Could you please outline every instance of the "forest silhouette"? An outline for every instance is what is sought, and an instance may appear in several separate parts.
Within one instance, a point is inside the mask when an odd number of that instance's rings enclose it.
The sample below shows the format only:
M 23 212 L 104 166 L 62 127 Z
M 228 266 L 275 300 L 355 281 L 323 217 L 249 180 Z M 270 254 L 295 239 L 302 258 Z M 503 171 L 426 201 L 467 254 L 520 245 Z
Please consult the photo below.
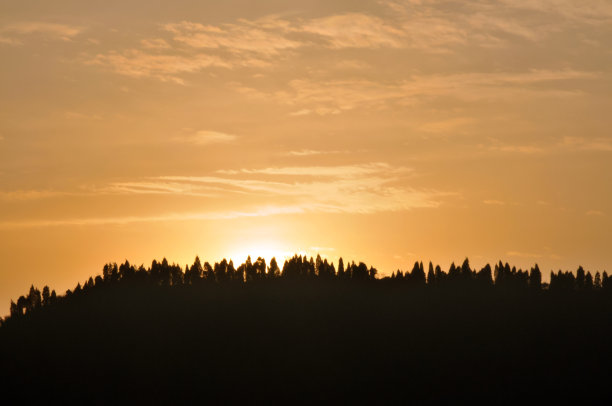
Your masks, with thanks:
M 612 281 L 606 272 L 592 274 L 581 267 L 575 272 L 550 272 L 550 283 L 544 283 L 538 264 L 526 271 L 501 262 L 475 270 L 467 259 L 460 265 L 451 264 L 446 272 L 438 266 L 416 262 L 411 270 L 394 272 L 391 276 L 380 278 L 376 269 L 361 262 L 332 264 L 325 259 L 297 255 L 285 261 L 281 269 L 274 258 L 268 265 L 263 257 L 237 266 L 225 259 L 213 265 L 196 258 L 193 264 L 182 267 L 165 260 L 152 262 L 150 267 L 111 263 L 104 265 L 102 273 L 60 295 L 46 286 L 41 291 L 32 285 L 28 293 L 10 303 L 10 312 L 0 327 L 0 358 L 4 387 L 23 395 L 91 403 L 127 402 L 170 403 L 189 401 L 221 403 L 279 401 L 298 403 L 337 401 L 366 403 L 396 400 L 403 402 L 483 402 L 506 405 L 518 401 L 589 401 L 609 399 L 612 326 Z

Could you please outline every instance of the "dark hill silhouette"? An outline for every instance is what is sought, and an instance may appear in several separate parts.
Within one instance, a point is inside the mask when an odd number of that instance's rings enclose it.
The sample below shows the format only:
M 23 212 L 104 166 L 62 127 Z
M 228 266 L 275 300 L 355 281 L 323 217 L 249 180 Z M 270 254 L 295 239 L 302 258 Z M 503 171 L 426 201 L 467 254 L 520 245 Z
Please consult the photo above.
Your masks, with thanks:
M 362 263 L 332 264 L 325 260 L 294 256 L 280 268 L 273 259 L 269 265 L 261 258 L 236 266 L 227 259 L 213 265 L 198 260 L 183 268 L 163 260 L 147 268 L 126 263 L 105 265 L 102 273 L 60 296 L 46 286 L 41 292 L 33 286 L 12 305 L 0 329 L 0 360 L 4 399 L 14 393 L 33 402 L 55 399 L 83 403 L 176 403 L 194 401 L 201 403 L 339 402 L 378 403 L 397 401 L 404 403 L 457 402 L 508 404 L 518 401 L 599 401 L 611 399 L 608 387 L 612 357 L 612 286 L 606 273 L 593 275 L 584 271 L 551 273 L 550 284 L 543 283 L 537 264 L 527 272 L 502 263 L 473 270 L 467 259 L 459 266 L 452 264 L 447 272 L 432 264 L 415 263 L 411 271 L 396 271 L 391 277 L 377 278 L 377 270 Z

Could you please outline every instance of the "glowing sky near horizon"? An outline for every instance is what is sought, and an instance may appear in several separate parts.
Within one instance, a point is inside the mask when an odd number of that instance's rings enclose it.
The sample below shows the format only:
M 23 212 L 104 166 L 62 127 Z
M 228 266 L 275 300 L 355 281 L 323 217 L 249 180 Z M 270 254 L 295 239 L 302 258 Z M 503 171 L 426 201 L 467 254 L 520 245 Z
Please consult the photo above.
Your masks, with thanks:
M 138 264 L 165 257 L 171 262 L 192 263 L 196 255 L 211 262 L 227 256 L 241 262 L 247 255 L 284 258 L 294 252 L 368 262 L 386 274 L 422 259 L 447 266 L 468 256 L 474 265 L 501 260 L 525 267 L 537 262 L 547 275 L 550 269 L 575 269 L 580 263 L 592 271 L 612 270 L 612 114 L 612 2 L 605 0 L 461 1 L 415 0 L 348 1 L 245 0 L 209 1 L 3 1 L 0 7 L 0 308 L 27 291 L 30 284 L 47 284 L 61 292 L 101 270 L 104 262 L 129 260 Z

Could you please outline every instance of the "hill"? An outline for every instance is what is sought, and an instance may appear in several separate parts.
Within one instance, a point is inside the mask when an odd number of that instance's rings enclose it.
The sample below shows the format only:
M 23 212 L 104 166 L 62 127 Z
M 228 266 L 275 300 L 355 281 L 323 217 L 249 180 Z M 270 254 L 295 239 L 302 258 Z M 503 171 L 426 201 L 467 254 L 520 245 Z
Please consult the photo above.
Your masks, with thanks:
M 56 399 L 73 402 L 100 403 L 142 402 L 161 404 L 184 402 L 249 403 L 334 401 L 362 403 L 399 401 L 420 403 L 479 402 L 505 404 L 538 399 L 549 403 L 555 400 L 598 401 L 610 398 L 607 387 L 612 357 L 612 296 L 607 282 L 583 283 L 582 274 L 558 273 L 549 286 L 537 284 L 535 267 L 528 273 L 497 264 L 492 276 L 491 267 L 475 272 L 467 262 L 446 272 L 430 266 L 432 279 L 427 278 L 422 265 L 417 263 L 412 271 L 381 279 L 365 264 L 342 266 L 342 276 L 327 262 L 294 257 L 280 268 L 250 261 L 235 269 L 227 261 L 211 266 L 197 261 L 184 271 L 163 261 L 148 268 L 108 264 L 102 274 L 62 296 L 38 293 L 33 289 L 0 328 L 0 358 L 5 397 L 12 393 L 33 401 Z

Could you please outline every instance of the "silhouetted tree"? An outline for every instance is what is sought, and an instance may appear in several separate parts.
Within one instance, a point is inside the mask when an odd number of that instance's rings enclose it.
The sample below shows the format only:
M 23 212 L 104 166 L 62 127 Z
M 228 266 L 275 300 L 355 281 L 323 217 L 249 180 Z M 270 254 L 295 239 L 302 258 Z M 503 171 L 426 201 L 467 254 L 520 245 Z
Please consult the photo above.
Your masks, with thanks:
M 28 306 L 29 306 L 28 310 L 32 310 L 41 306 L 42 304 L 42 299 L 41 294 L 39 290 L 34 288 L 34 286 L 32 285 L 29 292 L 27 299 L 28 299 Z
M 584 290 L 592 290 L 594 286 L 593 278 L 590 272 L 587 272 L 585 278 Z
M 597 289 L 601 289 L 602 285 L 601 279 L 601 275 L 600 272 L 596 272 L 594 280 L 594 288 Z
M 414 285 L 420 287 L 425 285 L 426 279 L 422 264 L 423 263 L 419 264 L 419 262 L 415 262 L 415 263 L 412 270 L 410 274 L 410 282 Z
M 575 281 L 576 287 L 579 291 L 580 290 L 584 289 L 585 285 L 585 272 L 582 266 L 579 266 L 579 267 L 576 273 L 576 277 Z
M 472 270 L 470 266 L 469 260 L 470 259 L 466 258 L 463 263 L 461 267 L 461 280 L 465 282 L 466 282 L 472 279 Z
M 427 279 L 426 281 L 429 286 L 434 286 L 435 284 L 435 274 L 433 265 L 431 261 L 430 260 L 428 267 Z
M 541 281 L 542 277 L 541 272 L 538 265 L 536 263 L 535 266 L 531 269 L 529 277 L 529 287 L 532 289 L 536 290 L 540 290 L 542 285 Z
M 45 306 L 46 306 L 50 304 L 50 290 L 48 286 L 44 286 L 42 293 L 42 305 Z
M 608 275 L 606 271 L 603 271 L 602 278 L 602 289 L 606 290 L 607 291 L 611 289 L 612 289 L 612 284 Z
M 272 279 L 280 276 L 280 270 L 279 268 L 275 257 L 273 257 L 270 262 L 269 266 L 268 267 L 268 278 Z
M 337 277 L 340 279 L 344 279 L 345 277 L 345 270 L 344 263 L 342 257 L 340 257 L 339 260 L 338 266 Z
M 486 264 L 476 275 L 476 279 L 479 283 L 481 286 L 485 286 L 488 287 L 493 286 L 492 272 L 490 264 Z

